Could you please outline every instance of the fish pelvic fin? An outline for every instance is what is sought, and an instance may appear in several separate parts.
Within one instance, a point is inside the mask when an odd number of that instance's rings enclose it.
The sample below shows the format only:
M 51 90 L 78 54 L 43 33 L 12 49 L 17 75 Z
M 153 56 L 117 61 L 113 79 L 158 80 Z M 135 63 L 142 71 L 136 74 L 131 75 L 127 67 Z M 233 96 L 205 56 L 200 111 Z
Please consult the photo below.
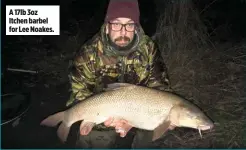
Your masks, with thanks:
M 158 139 L 166 132 L 167 132 L 171 125 L 171 121 L 167 120 L 169 121 L 166 120 L 154 129 L 153 134 L 152 141 L 154 141 Z
M 57 135 L 59 138 L 63 143 L 67 141 L 67 139 L 70 129 L 70 125 L 69 127 L 64 124 L 66 123 L 61 123 L 57 131 Z
M 134 87 L 138 86 L 133 84 L 127 83 L 110 83 L 112 84 L 107 84 L 107 88 L 105 88 L 105 92 L 106 91 L 118 90 L 125 87 Z
M 67 126 L 64 122 L 61 121 L 63 121 L 64 117 L 64 115 L 65 111 L 61 111 L 63 112 L 59 112 L 49 116 L 40 123 L 40 125 L 51 127 L 54 127 L 58 125 L 58 123 L 62 122 L 60 125 L 59 126 L 57 131 L 57 135 L 59 138 L 63 143 L 66 142 L 69 132 L 70 128 L 70 126 Z
M 81 122 L 80 127 L 80 134 L 83 135 L 87 135 L 91 132 L 92 128 L 96 125 L 95 124 L 94 122 L 87 121 L 85 120 Z
M 50 127 L 54 127 L 58 125 L 59 122 L 63 121 L 64 115 L 64 110 L 63 112 L 59 112 L 55 114 L 49 116 L 43 120 L 40 124 L 41 125 Z

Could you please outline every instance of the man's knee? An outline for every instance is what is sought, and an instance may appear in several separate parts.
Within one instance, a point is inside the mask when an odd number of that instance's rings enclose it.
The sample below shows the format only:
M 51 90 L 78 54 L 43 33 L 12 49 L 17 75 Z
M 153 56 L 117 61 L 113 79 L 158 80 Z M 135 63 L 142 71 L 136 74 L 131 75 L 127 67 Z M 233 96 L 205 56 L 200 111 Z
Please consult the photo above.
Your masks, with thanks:
M 152 131 L 138 130 L 137 130 L 134 138 L 132 144 L 132 148 L 153 148 L 154 145 L 153 144 L 152 139 L 153 133 Z
M 76 147 L 79 148 L 113 148 L 115 145 L 116 138 L 117 134 L 114 130 L 106 131 L 102 131 L 92 130 L 89 134 L 85 136 L 79 134 L 78 132 L 78 139 L 77 137 Z

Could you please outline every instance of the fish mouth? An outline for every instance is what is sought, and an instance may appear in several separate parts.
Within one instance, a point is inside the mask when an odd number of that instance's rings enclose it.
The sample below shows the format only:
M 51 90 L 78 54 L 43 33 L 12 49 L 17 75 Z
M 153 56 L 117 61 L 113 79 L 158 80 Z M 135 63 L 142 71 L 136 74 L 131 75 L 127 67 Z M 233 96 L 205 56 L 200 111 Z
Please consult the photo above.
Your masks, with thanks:
M 198 126 L 198 129 L 203 131 L 206 130 L 211 130 L 213 127 L 213 125 L 202 125 Z
M 202 138 L 202 134 L 201 131 L 210 130 L 212 129 L 214 125 L 210 124 L 212 125 L 199 125 L 197 128 L 199 132 L 200 137 Z

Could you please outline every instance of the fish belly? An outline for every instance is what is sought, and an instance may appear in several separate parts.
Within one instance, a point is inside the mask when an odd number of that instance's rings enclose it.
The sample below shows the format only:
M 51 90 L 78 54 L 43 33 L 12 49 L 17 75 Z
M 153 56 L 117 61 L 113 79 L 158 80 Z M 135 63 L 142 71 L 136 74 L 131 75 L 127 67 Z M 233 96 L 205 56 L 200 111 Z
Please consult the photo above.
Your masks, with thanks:
M 165 120 L 168 116 L 170 110 L 174 104 L 176 100 L 167 94 L 163 94 L 162 92 L 151 90 L 144 88 L 127 88 L 120 90 L 118 90 L 107 92 L 93 96 L 82 102 L 78 104 L 68 111 L 66 117 L 68 124 L 71 124 L 79 120 L 83 120 L 93 122 L 99 124 L 106 120 L 110 117 L 127 120 L 132 126 L 139 128 L 148 130 L 152 130 Z

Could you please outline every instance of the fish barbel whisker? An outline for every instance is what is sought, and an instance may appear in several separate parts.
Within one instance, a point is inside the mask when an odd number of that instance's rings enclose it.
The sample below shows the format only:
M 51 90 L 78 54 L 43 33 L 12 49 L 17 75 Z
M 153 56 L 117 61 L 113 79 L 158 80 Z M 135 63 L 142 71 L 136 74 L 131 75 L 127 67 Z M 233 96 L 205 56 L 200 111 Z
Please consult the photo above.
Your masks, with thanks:
M 209 129 L 211 133 L 212 129 L 212 128 L 210 127 Z
M 202 135 L 200 127 L 198 127 L 199 134 L 202 139 Z
M 200 110 L 193 104 L 187 101 L 183 98 L 174 93 L 166 92 L 147 87 L 134 85 L 126 83 L 113 83 L 107 86 L 110 87 L 103 92 L 90 96 L 69 109 L 52 114 L 43 120 L 40 124 L 41 126 L 56 127 L 61 122 L 57 130 L 57 135 L 62 142 L 66 142 L 72 125 L 78 121 L 83 121 L 80 126 L 81 130 L 87 125 L 91 125 L 104 123 L 105 126 L 110 125 L 114 122 L 106 121 L 110 117 L 114 120 L 126 120 L 132 127 L 140 129 L 153 131 L 152 141 L 159 139 L 168 129 L 178 127 L 187 127 L 199 130 L 200 137 L 203 138 L 201 132 L 213 127 L 211 120 Z M 117 121 L 115 121 L 115 126 L 116 131 L 123 138 L 129 131 L 128 127 L 124 127 L 124 125 L 117 125 Z M 86 128 L 89 135 L 90 129 Z

